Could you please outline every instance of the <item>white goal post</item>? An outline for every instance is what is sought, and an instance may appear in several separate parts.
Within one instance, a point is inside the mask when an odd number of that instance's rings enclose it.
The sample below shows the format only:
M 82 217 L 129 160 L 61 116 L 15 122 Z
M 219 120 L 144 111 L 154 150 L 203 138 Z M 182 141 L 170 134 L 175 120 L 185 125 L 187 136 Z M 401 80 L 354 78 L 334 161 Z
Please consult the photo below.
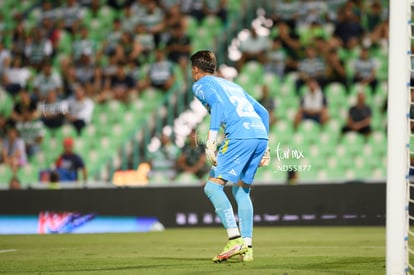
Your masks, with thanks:
M 409 157 L 408 151 L 409 137 L 409 121 L 408 113 L 410 101 L 409 97 L 410 61 L 410 51 L 411 33 L 410 29 L 411 17 L 411 6 L 412 0 L 390 0 L 389 5 L 390 9 L 389 26 L 388 87 L 389 88 L 388 99 L 388 125 L 387 164 L 386 205 L 386 274 L 391 275 L 404 274 L 409 272 L 408 265 L 408 249 L 406 240 L 408 232 L 408 197 L 407 178 L 409 165 L 408 161 Z

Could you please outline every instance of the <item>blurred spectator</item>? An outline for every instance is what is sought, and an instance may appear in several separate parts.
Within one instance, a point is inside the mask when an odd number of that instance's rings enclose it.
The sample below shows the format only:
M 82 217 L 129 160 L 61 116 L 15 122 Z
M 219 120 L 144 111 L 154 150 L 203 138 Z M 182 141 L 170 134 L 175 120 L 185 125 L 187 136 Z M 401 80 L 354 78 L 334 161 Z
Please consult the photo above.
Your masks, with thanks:
M 26 151 L 27 157 L 31 157 L 40 151 L 41 144 L 45 135 L 45 131 L 44 126 L 41 120 L 36 117 L 33 117 L 33 112 L 29 109 L 24 109 L 22 115 L 22 120 L 16 121 L 16 128 L 19 132 L 21 137 L 25 144 Z
M 210 169 L 210 167 L 207 162 L 206 159 L 204 144 L 199 144 L 197 138 L 196 132 L 193 129 L 189 136 L 188 134 L 187 140 L 182 150 L 180 155 L 177 160 L 177 173 L 188 173 L 196 175 L 199 179 L 203 179 L 203 177 L 207 174 Z
M 102 69 L 101 75 L 102 73 L 102 79 L 106 79 L 111 77 L 115 75 L 117 70 L 118 64 L 118 60 L 116 55 L 114 54 L 116 53 L 112 53 L 108 55 L 108 63 L 104 66 L 102 66 L 101 71 Z M 132 64 L 138 63 L 135 61 L 130 61 L 129 65 L 130 64 L 134 63 Z
M 360 23 L 360 19 L 357 14 L 355 14 L 353 8 L 348 6 L 346 6 L 338 12 L 339 16 L 338 15 L 338 20 L 335 25 L 334 35 L 339 37 L 342 41 L 344 45 L 347 45 L 349 40 L 352 38 L 359 38 L 363 35 L 364 31 L 363 27 Z
M 0 77 L 2 77 L 6 69 L 8 69 L 10 65 L 11 58 L 11 54 L 8 48 L 6 48 L 4 43 L 3 38 L 0 38 Z
M 172 86 L 175 80 L 174 69 L 172 61 L 167 60 L 163 49 L 156 49 L 156 58 L 154 62 L 150 65 L 146 82 L 151 86 L 164 91 L 168 91 Z
M 352 131 L 368 136 L 371 132 L 371 127 L 372 111 L 370 107 L 366 103 L 365 96 L 365 92 L 359 92 L 357 96 L 357 103 L 349 109 L 348 117 L 346 124 L 342 129 L 342 133 L 346 133 Z
M 14 56 L 11 62 L 11 66 L 4 71 L 3 78 L 3 85 L 7 91 L 14 97 L 22 88 L 26 87 L 27 83 L 31 77 L 31 72 L 29 68 L 23 66 L 21 56 Z
M 9 33 L 10 25 L 5 18 L 2 11 L 1 13 L 0 11 L 0 37 L 4 37 Z
M 115 74 L 111 76 L 106 78 L 105 83 L 104 89 L 99 96 L 99 101 L 104 101 L 110 98 L 121 101 L 125 103 L 128 103 L 131 96 L 138 94 L 138 90 L 136 88 L 136 83 L 133 77 L 126 72 L 125 65 L 123 62 L 118 62 L 117 67 Z
M 290 29 L 296 29 L 296 23 L 299 16 L 300 6 L 300 1 L 296 0 L 281 0 L 283 1 L 273 2 L 273 11 L 271 16 L 274 23 L 276 24 L 280 22 L 284 22 L 288 25 Z
M 184 14 L 192 16 L 195 19 L 200 23 L 204 18 L 205 16 L 205 12 L 203 0 L 184 0 L 186 1 L 181 1 L 181 9 Z
M 157 1 L 147 1 L 145 6 L 145 10 L 144 15 L 140 16 L 139 23 L 144 25 L 147 31 L 148 32 L 153 35 L 156 46 L 158 46 L 161 39 L 161 34 L 164 29 L 164 18 L 165 16 L 163 10 L 158 6 Z
M 81 83 L 84 87 L 87 95 L 92 97 L 95 93 L 95 91 L 99 91 L 103 80 L 102 79 L 101 69 L 97 66 L 94 60 L 91 55 L 83 53 L 80 58 L 79 61 L 75 66 L 74 70 L 76 82 Z
M 122 15 L 121 16 L 121 22 L 123 31 L 128 33 L 132 33 L 134 29 L 134 27 L 138 24 L 139 20 L 139 16 L 145 11 L 143 9 L 142 12 L 134 13 L 132 9 L 131 5 L 128 4 L 124 6 Z
M 61 37 L 61 30 L 57 27 L 60 25 L 54 23 L 51 19 L 45 18 L 43 19 L 42 19 L 38 27 L 43 30 L 44 30 L 45 34 L 45 38 L 51 42 L 52 48 L 52 52 L 51 56 L 55 56 L 58 50 L 60 35 Z
M 38 28 L 33 28 L 30 33 L 26 41 L 24 52 L 26 58 L 31 66 L 37 70 L 39 70 L 41 66 L 43 61 L 48 58 L 51 58 L 53 51 L 53 46 L 50 40 L 45 36 L 45 30 Z
M 268 36 L 259 35 L 253 25 L 249 30 L 246 39 L 240 41 L 239 49 L 241 53 L 241 57 L 237 63 L 237 66 L 239 70 L 242 68 L 245 63 L 252 60 L 257 61 L 264 63 L 266 54 L 266 51 L 271 47 L 271 42 Z
M 51 0 L 43 0 L 41 4 L 40 16 L 39 17 L 40 21 L 47 19 L 54 23 L 56 23 L 62 15 L 59 13 L 59 9 L 53 7 L 52 2 Z
M 3 139 L 6 137 L 7 133 L 7 129 L 9 122 L 8 118 L 2 113 L 0 113 L 0 146 L 0 150 L 3 143 Z
M 274 74 L 278 76 L 279 78 L 283 78 L 285 73 L 286 61 L 287 57 L 286 55 L 286 51 L 282 48 L 282 44 L 280 39 L 279 38 L 275 38 L 272 43 L 272 47 L 267 51 L 264 66 L 266 72 Z
M 282 48 L 286 50 L 287 57 L 285 73 L 293 71 L 296 71 L 297 67 L 297 63 L 299 58 L 299 53 L 302 47 L 299 37 L 295 30 L 289 27 L 289 25 L 281 21 L 273 28 L 279 32 L 277 38 L 281 40 Z
M 74 66 L 72 63 L 70 58 L 65 58 L 61 60 L 60 69 L 62 76 L 62 89 L 63 91 L 62 96 L 60 96 L 61 99 L 65 99 L 71 96 L 73 91 L 72 90 L 72 84 L 77 82 L 76 77 L 76 71 Z
M 309 119 L 314 121 L 320 124 L 325 124 L 328 120 L 327 100 L 319 85 L 317 81 L 313 79 L 308 79 L 306 89 L 304 94 L 300 100 L 300 107 L 295 117 L 294 122 L 294 127 L 297 128 L 301 121 L 305 119 Z
M 143 24 L 140 23 L 135 27 L 134 40 L 138 43 L 139 47 L 140 54 L 139 57 L 138 57 L 142 64 L 148 62 L 151 57 L 151 53 L 153 52 L 155 48 L 155 44 L 154 35 L 147 31 L 147 27 Z
M 316 80 L 318 82 L 319 86 L 323 87 L 326 83 L 326 70 L 327 70 L 325 61 L 321 58 L 313 47 L 309 46 L 305 48 L 305 57 L 299 61 L 298 66 L 299 77 L 296 82 L 296 92 L 299 93 L 303 85 L 310 79 Z
M 6 139 L 3 140 L 2 153 L 2 162 L 8 166 L 11 170 L 13 176 L 16 176 L 19 168 L 27 164 L 27 159 L 24 142 L 19 136 L 18 130 L 13 127 L 8 128 Z
M 348 88 L 348 85 L 346 71 L 344 61 L 340 59 L 339 55 L 336 49 L 331 49 L 328 53 L 326 62 L 327 64 L 327 83 L 336 83 L 334 82 L 341 83 L 344 87 Z
M 43 101 L 47 97 L 47 93 L 53 89 L 59 96 L 63 94 L 63 90 L 62 81 L 60 74 L 56 71 L 52 71 L 52 66 L 49 61 L 44 61 L 42 67 L 42 71 L 34 78 L 33 85 L 33 91 L 35 96 L 37 100 Z
M 48 93 L 46 98 L 44 102 L 40 104 L 42 113 L 41 119 L 43 123 L 48 129 L 53 130 L 59 129 L 63 125 L 65 121 L 65 117 L 64 115 L 67 110 L 67 106 L 65 106 L 63 101 L 59 100 L 56 92 L 52 90 Z
M 293 171 L 288 171 L 287 174 L 287 184 L 292 185 L 298 184 L 297 183 L 299 179 L 299 173 L 296 171 L 295 171 L 291 170 Z
M 25 55 L 25 51 L 27 39 L 27 36 L 23 21 L 21 21 L 16 23 L 16 25 L 13 30 L 11 35 L 12 37 L 11 45 L 10 49 L 13 56 L 20 56 L 24 57 Z M 24 59 L 25 64 L 26 63 L 27 59 Z
M 185 31 L 184 26 L 178 24 L 172 27 L 171 33 L 171 37 L 167 40 L 166 47 L 165 49 L 167 54 L 167 58 L 173 62 L 179 64 L 184 73 L 187 67 L 188 62 L 192 49 L 191 42 L 191 38 L 187 35 Z
M 77 175 L 80 171 L 82 174 L 82 178 L 83 182 L 86 182 L 88 175 L 84 162 L 81 156 L 73 152 L 74 140 L 71 138 L 65 138 L 63 142 L 63 147 L 64 149 L 56 161 L 55 166 L 56 164 L 56 172 L 58 173 L 60 182 L 73 182 L 79 181 L 80 177 Z
M 182 12 L 179 4 L 175 4 L 169 7 L 165 7 L 165 3 L 164 6 L 165 13 L 164 20 L 164 31 L 165 31 L 162 38 L 160 42 L 163 43 L 167 40 L 170 35 L 170 31 L 175 25 L 179 25 L 183 26 L 186 31 L 187 29 L 188 19 Z M 163 1 L 161 1 L 161 5 L 163 5 L 162 3 Z
M 300 26 L 308 27 L 312 28 L 312 25 L 316 24 L 320 26 L 325 23 L 325 17 L 327 10 L 327 5 L 325 1 L 306 0 L 301 2 L 301 7 L 297 10 L 299 14 L 297 21 L 297 24 Z
M 81 7 L 78 3 L 77 0 L 66 0 L 66 5 L 64 5 L 60 8 L 61 16 L 62 20 L 63 18 L 64 27 L 66 31 L 74 35 L 75 35 L 78 27 L 79 26 L 83 16 L 83 13 Z
M 369 31 L 373 31 L 374 30 L 384 21 L 385 21 L 383 17 L 383 11 L 382 6 L 380 2 L 375 0 L 376 1 L 373 1 L 369 4 L 367 4 L 368 6 L 366 14 L 366 26 Z
M 102 48 L 105 55 L 109 55 L 110 56 L 114 55 L 118 44 L 122 36 L 122 31 L 123 33 L 121 21 L 119 18 L 115 18 L 112 23 L 112 28 L 108 33 L 105 38 L 102 44 Z
M 132 0 L 107 0 L 107 4 L 111 7 L 119 11 L 120 10 L 127 5 L 129 5 L 131 1 Z
M 141 52 L 141 48 L 140 44 L 136 41 L 134 41 L 133 34 L 125 31 L 121 34 L 121 38 L 116 48 L 116 54 L 117 62 L 129 63 L 131 61 L 135 61 L 139 56 Z
M 204 4 L 204 13 L 208 16 L 217 16 L 221 20 L 223 24 L 227 23 L 228 12 L 227 5 L 228 0 L 219 0 L 215 1 L 205 1 Z
M 75 128 L 78 135 L 80 135 L 84 127 L 91 122 L 93 113 L 94 106 L 94 102 L 89 98 L 85 94 L 85 87 L 78 83 L 74 83 L 73 86 L 73 96 L 68 99 L 67 102 L 68 114 L 67 112 L 66 118 Z
M 79 38 L 73 41 L 72 47 L 73 55 L 72 53 L 73 59 L 73 61 L 76 63 L 80 62 L 82 55 L 87 55 L 94 59 L 98 49 L 98 45 L 97 45 L 96 41 L 95 41 L 89 37 L 89 32 L 86 26 L 82 26 L 80 29 L 80 34 Z
M 18 95 L 18 99 L 16 99 L 13 108 L 12 112 L 9 119 L 15 123 L 20 122 L 25 120 L 25 116 L 29 116 L 30 120 L 33 120 L 39 117 L 39 113 L 37 111 L 37 104 L 36 100 L 33 99 L 27 89 L 23 88 L 19 91 Z
M 17 190 L 21 189 L 21 185 L 20 181 L 17 176 L 14 176 L 10 179 L 9 184 L 9 190 Z
M 151 165 L 151 170 L 149 174 L 149 178 L 156 176 L 157 174 L 161 174 L 167 176 L 171 180 L 175 179 L 177 171 L 176 170 L 176 164 L 180 151 L 179 149 L 172 140 L 169 133 L 164 132 L 160 138 L 160 149 L 150 152 L 149 156 Z
M 362 48 L 360 55 L 354 62 L 354 67 L 355 73 L 353 81 L 355 83 L 360 83 L 365 85 L 369 85 L 371 87 L 372 93 L 375 93 L 378 82 L 376 75 L 377 66 L 375 60 L 369 56 L 369 50 L 366 48 Z
M 260 99 L 259 100 L 259 101 L 266 109 L 269 113 L 269 117 L 270 121 L 269 122 L 270 126 L 274 125 L 276 123 L 277 119 L 275 115 L 276 103 L 274 98 L 270 95 L 269 88 L 267 85 L 263 85 L 262 88 L 262 94 Z

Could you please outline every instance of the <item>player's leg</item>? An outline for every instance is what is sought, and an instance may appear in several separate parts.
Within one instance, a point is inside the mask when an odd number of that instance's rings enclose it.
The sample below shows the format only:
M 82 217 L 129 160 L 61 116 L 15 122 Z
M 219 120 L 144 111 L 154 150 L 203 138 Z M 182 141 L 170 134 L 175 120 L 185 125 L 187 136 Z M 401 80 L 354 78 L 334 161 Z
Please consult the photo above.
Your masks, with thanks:
M 231 204 L 227 196 L 224 191 L 224 186 L 226 181 L 221 179 L 215 178 L 209 178 L 204 188 L 205 193 L 208 198 L 213 205 L 216 213 L 220 220 L 224 228 L 226 229 L 229 240 L 225 246 L 222 252 L 220 253 L 211 260 L 214 262 L 220 262 L 225 261 L 233 256 L 242 254 L 247 251 L 247 247 L 241 237 L 234 215 L 233 209 Z
M 241 237 L 234 215 L 233 209 L 229 200 L 224 191 L 224 186 L 227 181 L 237 182 L 241 173 L 241 167 L 234 161 L 239 153 L 240 141 L 229 140 L 225 140 L 218 153 L 217 158 L 217 166 L 211 169 L 210 176 L 204 188 L 205 193 L 215 208 L 215 211 L 227 232 L 229 241 L 221 253 L 212 259 L 215 262 L 220 262 L 226 260 L 230 257 L 244 253 L 247 251 L 247 247 Z
M 233 195 L 237 203 L 238 207 L 238 211 L 239 223 L 241 231 L 241 235 L 249 249 L 247 253 L 243 257 L 243 261 L 252 261 L 253 259 L 252 236 L 253 238 L 253 205 L 251 201 L 250 194 L 250 187 L 253 182 L 256 172 L 259 166 L 261 160 L 266 150 L 267 146 L 267 140 L 255 140 L 254 143 L 255 143 L 253 153 L 250 158 L 246 160 L 246 164 L 242 172 L 240 181 L 232 188 Z
M 213 205 L 216 213 L 224 227 L 227 231 L 228 237 L 231 240 L 241 236 L 235 219 L 233 209 L 231 204 L 227 196 L 224 191 L 224 186 L 226 181 L 221 179 L 215 178 L 209 178 L 209 179 L 204 187 L 204 191 L 207 197 Z
M 250 186 L 243 183 L 239 181 L 240 182 L 232 187 L 232 192 L 238 206 L 238 215 L 241 235 L 245 243 L 248 247 L 247 253 L 240 258 L 244 261 L 252 261 L 253 259 L 252 239 L 253 235 L 253 205 L 251 201 L 250 194 Z

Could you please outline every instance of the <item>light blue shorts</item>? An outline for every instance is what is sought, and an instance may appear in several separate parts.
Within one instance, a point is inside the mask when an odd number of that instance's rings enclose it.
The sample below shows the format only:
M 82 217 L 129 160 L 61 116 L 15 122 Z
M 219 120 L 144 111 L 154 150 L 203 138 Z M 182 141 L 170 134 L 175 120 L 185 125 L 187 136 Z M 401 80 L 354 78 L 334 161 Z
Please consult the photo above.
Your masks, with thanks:
M 243 140 L 239 139 L 225 139 L 219 149 L 217 156 L 217 166 L 213 166 L 210 172 L 210 177 L 222 179 L 236 183 L 240 180 L 247 184 L 252 184 L 255 174 L 268 145 L 268 140 L 264 139 L 247 139 Z

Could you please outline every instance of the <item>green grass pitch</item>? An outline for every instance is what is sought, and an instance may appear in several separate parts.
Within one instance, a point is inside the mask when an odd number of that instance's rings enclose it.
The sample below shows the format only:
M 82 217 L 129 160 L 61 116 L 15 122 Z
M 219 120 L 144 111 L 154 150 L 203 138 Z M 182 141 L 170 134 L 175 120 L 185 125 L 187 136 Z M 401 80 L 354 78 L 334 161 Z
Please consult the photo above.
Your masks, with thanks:
M 225 231 L 221 228 L 213 228 L 167 229 L 162 232 L 119 234 L 74 234 L 52 235 L 18 235 L 0 236 L 0 274 L 284 274 L 364 274 L 385 274 L 385 227 L 277 227 L 256 227 L 254 233 L 254 261 L 250 263 L 234 261 L 218 264 L 212 263 L 211 258 L 223 248 L 226 241 Z

